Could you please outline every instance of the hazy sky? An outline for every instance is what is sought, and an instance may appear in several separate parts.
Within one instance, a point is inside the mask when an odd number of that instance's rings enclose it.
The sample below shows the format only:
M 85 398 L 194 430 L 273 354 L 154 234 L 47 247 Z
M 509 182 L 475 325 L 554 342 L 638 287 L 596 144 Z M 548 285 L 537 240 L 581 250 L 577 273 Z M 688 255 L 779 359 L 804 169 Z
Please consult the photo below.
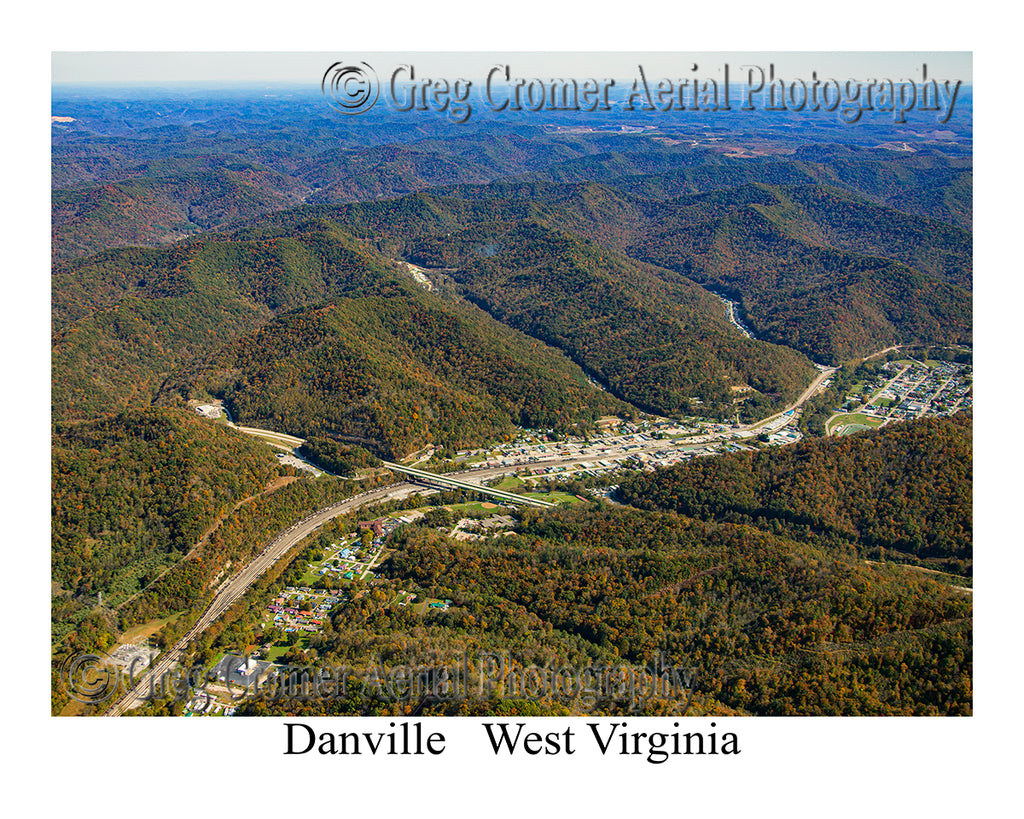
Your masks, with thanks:
M 594 52 L 527 52 L 505 51 L 467 52 L 171 52 L 57 51 L 52 53 L 52 83 L 86 82 L 119 83 L 213 82 L 217 83 L 262 82 L 318 83 L 327 67 L 337 61 L 365 61 L 383 75 L 402 63 L 413 65 L 420 77 L 479 78 L 497 63 L 509 65 L 516 76 L 613 77 L 634 76 L 639 63 L 649 75 L 671 77 L 690 76 L 691 66 L 696 62 L 699 76 L 715 76 L 726 63 L 734 73 L 744 64 L 775 65 L 777 76 L 807 79 L 815 69 L 819 77 L 854 78 L 920 79 L 921 64 L 928 63 L 930 78 L 972 81 L 972 56 L 970 52 Z

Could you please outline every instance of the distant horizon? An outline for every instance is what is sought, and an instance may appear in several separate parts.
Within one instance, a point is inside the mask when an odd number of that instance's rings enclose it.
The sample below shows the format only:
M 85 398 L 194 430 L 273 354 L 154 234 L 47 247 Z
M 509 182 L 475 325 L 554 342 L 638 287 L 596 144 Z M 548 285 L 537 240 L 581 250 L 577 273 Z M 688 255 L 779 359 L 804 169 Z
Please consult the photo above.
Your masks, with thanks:
M 973 85 L 973 52 L 955 51 L 679 51 L 594 51 L 590 52 L 472 51 L 455 52 L 403 51 L 357 51 L 348 49 L 338 52 L 251 52 L 243 51 L 155 52 L 51 52 L 51 86 L 84 84 L 138 86 L 176 84 L 218 86 L 318 83 L 327 67 L 337 61 L 365 61 L 377 68 L 404 63 L 415 64 L 421 76 L 482 78 L 493 64 L 509 64 L 517 76 L 622 77 L 634 75 L 639 59 L 652 76 L 689 76 L 691 63 L 701 65 L 698 75 L 713 75 L 725 64 L 738 71 L 745 64 L 763 65 L 775 64 L 781 77 L 810 79 L 810 72 L 839 79 L 902 78 L 919 75 L 922 63 L 928 64 L 931 77 L 961 81 L 964 85 Z

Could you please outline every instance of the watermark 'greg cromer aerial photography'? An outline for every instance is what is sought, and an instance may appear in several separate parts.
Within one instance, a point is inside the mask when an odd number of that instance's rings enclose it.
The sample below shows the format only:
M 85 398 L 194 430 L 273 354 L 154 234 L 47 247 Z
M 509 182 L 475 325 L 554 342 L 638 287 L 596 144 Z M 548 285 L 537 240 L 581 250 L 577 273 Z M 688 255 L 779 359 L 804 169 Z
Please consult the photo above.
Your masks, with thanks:
M 728 725 L 735 716 L 970 716 L 973 712 L 973 75 L 968 53 L 358 53 L 176 56 L 169 74 L 208 59 L 235 72 L 204 83 L 119 83 L 128 68 L 160 68 L 163 56 L 55 53 L 51 110 L 51 712 L 54 716 L 291 717 L 321 735 L 320 718 L 507 718 L 509 727 L 538 718 L 587 717 L 604 739 L 615 724 L 640 737 L 640 717 Z M 124 69 L 105 84 L 79 81 L 110 64 Z M 278 78 L 231 83 L 255 67 Z M 559 726 L 522 734 L 555 737 Z
M 583 112 L 610 111 L 615 105 L 625 112 L 761 111 L 766 112 L 836 112 L 843 122 L 855 123 L 867 112 L 891 113 L 894 122 L 905 123 L 909 111 L 935 112 L 939 122 L 947 122 L 952 114 L 963 81 L 930 78 L 927 63 L 916 68 L 916 78 L 836 79 L 811 70 L 809 79 L 777 76 L 775 66 L 742 65 L 734 69 L 727 63 L 714 68 L 712 74 L 695 62 L 674 78 L 652 75 L 638 64 L 635 79 L 518 77 L 509 64 L 496 64 L 487 69 L 483 80 L 423 76 L 412 63 L 403 63 L 391 70 L 384 85 L 384 98 L 391 111 L 443 111 L 456 123 L 468 122 L 476 104 L 492 112 Z M 377 74 L 368 63 L 333 63 L 322 77 L 322 89 L 336 109 L 349 115 L 369 111 L 381 95 Z

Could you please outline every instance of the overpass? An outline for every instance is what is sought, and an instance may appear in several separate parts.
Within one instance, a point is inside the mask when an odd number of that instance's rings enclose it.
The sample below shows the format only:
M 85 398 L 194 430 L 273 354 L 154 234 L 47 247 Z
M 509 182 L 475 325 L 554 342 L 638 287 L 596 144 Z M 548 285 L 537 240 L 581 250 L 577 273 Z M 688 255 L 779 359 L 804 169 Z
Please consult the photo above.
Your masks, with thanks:
M 386 461 L 382 461 L 382 465 L 390 470 L 405 474 L 413 481 L 443 488 L 455 488 L 473 491 L 492 496 L 502 501 L 545 508 L 554 507 L 554 503 L 526 496 L 486 487 L 456 479 L 447 475 L 424 471 L 400 464 Z
M 463 481 L 441 474 L 420 470 L 397 463 L 381 461 L 382 465 L 393 471 L 407 475 L 414 482 L 442 488 L 455 488 L 473 491 L 492 496 L 505 502 L 545 508 L 556 506 L 551 502 L 494 489 Z M 256 428 L 233 425 L 235 429 L 241 432 L 259 437 L 277 447 L 291 451 L 299 447 L 304 443 L 304 439 L 289 435 Z

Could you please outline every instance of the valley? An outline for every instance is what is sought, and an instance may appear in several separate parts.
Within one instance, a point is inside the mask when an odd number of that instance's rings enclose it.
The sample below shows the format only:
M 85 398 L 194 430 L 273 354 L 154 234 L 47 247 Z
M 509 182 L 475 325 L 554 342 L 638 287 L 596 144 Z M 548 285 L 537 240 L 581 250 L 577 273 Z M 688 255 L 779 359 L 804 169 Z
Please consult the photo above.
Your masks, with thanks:
M 364 683 L 380 654 L 434 676 L 489 651 L 513 664 L 621 665 L 638 674 L 658 657 L 699 670 L 700 690 L 643 702 L 641 714 L 971 714 L 971 528 L 973 361 L 972 154 L 970 122 L 950 124 L 949 139 L 873 121 L 856 130 L 781 129 L 768 117 L 750 116 L 742 134 L 681 121 L 641 127 L 629 118 L 591 129 L 514 117 L 464 126 L 377 110 L 358 122 L 271 98 L 195 98 L 180 108 L 145 94 L 127 104 L 58 93 L 54 98 L 51 297 L 52 713 L 442 715 L 627 713 L 628 704 L 556 697 L 391 701 Z M 351 669 L 353 696 L 304 702 L 224 699 L 232 681 L 308 675 L 327 664 Z M 82 652 L 115 657 L 118 684 L 95 701 L 79 701 L 62 676 Z M 219 675 L 217 707 L 202 703 L 202 685 L 173 685 L 194 668 Z M 142 678 L 124 677 L 125 658 L 153 651 Z

